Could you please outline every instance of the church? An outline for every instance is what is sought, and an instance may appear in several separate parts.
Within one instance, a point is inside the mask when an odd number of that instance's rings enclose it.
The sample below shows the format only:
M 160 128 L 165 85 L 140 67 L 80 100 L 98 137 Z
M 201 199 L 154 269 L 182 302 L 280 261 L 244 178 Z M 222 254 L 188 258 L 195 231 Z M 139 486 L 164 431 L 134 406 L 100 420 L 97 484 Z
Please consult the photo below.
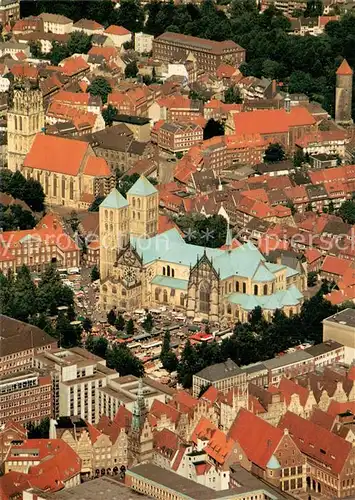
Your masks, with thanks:
M 262 308 L 266 318 L 271 318 L 276 309 L 283 310 L 287 316 L 298 313 L 303 301 L 303 292 L 307 286 L 306 273 L 302 273 L 281 264 L 267 262 L 265 258 L 255 246 L 249 242 L 233 248 L 230 234 L 227 235 L 226 245 L 219 249 L 198 246 L 187 243 L 176 228 L 158 234 L 159 205 L 158 190 L 142 175 L 127 193 L 126 199 L 114 188 L 99 207 L 100 229 L 100 305 L 103 310 L 108 311 L 113 307 L 128 312 L 140 308 L 154 308 L 166 306 L 179 310 L 189 318 L 202 321 L 225 324 L 247 321 L 249 313 L 258 306 Z

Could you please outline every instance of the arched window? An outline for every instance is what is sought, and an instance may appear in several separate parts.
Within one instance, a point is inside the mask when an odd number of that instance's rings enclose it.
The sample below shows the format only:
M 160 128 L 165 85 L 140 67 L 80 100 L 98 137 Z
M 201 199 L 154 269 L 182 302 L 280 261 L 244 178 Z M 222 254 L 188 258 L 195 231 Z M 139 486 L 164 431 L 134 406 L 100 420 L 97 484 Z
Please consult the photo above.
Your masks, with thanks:
M 141 201 L 139 197 L 137 200 L 137 205 L 139 210 L 141 206 Z
M 201 312 L 208 313 L 209 311 L 210 293 L 209 286 L 207 282 L 203 282 L 200 286 L 199 292 L 200 310 Z
M 254 295 L 258 295 L 258 285 L 254 285 Z
M 107 286 L 105 285 L 103 285 L 102 290 L 105 292 L 107 292 Z
M 289 312 L 289 316 L 293 316 L 293 309 L 291 308 Z
M 164 265 L 163 267 L 163 274 L 165 277 L 166 273 L 166 269 Z
M 242 286 L 243 290 L 244 295 L 246 292 L 246 283 L 243 283 L 243 288 Z
M 264 285 L 264 292 L 263 290 L 265 296 L 266 295 L 268 294 L 268 286 L 266 285 Z
M 238 292 L 239 292 L 240 286 L 239 282 L 238 280 L 235 284 L 235 291 Z
M 62 198 L 65 198 L 66 188 L 66 181 L 65 177 L 62 177 Z
M 110 214 L 110 220 L 112 223 L 113 219 L 113 212 L 111 209 Z
M 19 130 L 22 131 L 22 116 L 19 116 Z
M 171 275 L 174 279 L 175 273 L 174 269 L 171 269 Z
M 72 201 L 74 198 L 74 186 L 73 179 L 71 179 L 70 182 L 69 196 Z
M 58 176 L 54 175 L 53 182 L 53 197 L 57 197 L 57 177 Z
M 155 290 L 155 300 L 158 301 L 160 300 L 160 290 L 161 289 L 157 288 Z
M 167 276 L 170 276 L 170 267 L 168 264 L 167 269 Z
M 231 306 L 229 303 L 227 306 L 227 314 L 231 314 Z
M 137 213 L 138 220 L 140 220 L 140 212 Z
M 180 306 L 184 306 L 184 293 L 180 293 Z
M 136 203 L 134 196 L 132 199 L 132 204 L 134 208 Z
M 49 178 L 47 174 L 45 177 L 45 194 L 48 195 L 49 193 Z
M 133 211 L 132 214 L 133 219 L 135 219 L 135 211 Z
M 114 285 L 112 288 L 112 293 L 115 294 L 117 293 L 117 289 Z
M 163 302 L 166 302 L 164 303 L 168 302 L 168 295 L 167 290 L 164 290 L 163 293 Z
M 105 218 L 108 219 L 108 210 L 105 210 Z
M 233 292 L 232 291 L 232 283 L 229 283 L 229 293 Z

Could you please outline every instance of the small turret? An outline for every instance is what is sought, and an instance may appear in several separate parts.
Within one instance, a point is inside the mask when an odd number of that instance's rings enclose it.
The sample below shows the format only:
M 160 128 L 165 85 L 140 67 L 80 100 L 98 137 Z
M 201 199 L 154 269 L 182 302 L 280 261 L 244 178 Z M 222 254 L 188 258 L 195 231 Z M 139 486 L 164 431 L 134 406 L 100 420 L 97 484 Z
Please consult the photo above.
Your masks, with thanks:
M 352 97 L 353 75 L 353 71 L 346 60 L 344 59 L 338 69 L 336 73 L 336 89 L 335 112 L 335 121 L 340 124 L 352 124 Z

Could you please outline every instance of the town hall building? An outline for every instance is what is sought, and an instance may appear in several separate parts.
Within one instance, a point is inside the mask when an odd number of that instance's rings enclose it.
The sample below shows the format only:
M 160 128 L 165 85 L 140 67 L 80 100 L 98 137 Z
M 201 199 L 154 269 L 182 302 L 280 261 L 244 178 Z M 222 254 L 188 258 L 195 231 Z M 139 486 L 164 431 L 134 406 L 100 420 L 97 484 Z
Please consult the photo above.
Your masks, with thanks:
M 267 262 L 265 258 L 251 242 L 232 248 L 230 234 L 223 249 L 218 249 L 198 246 L 187 243 L 176 228 L 158 234 L 159 203 L 158 190 L 142 175 L 127 193 L 126 199 L 114 188 L 99 207 L 100 227 L 100 274 L 101 278 L 100 301 L 102 309 L 108 311 L 113 308 L 120 310 L 133 310 L 144 307 L 170 306 L 185 313 L 188 317 L 213 322 L 228 323 L 238 321 L 247 321 L 249 313 L 258 306 L 262 308 L 266 317 L 270 318 L 277 308 L 289 315 L 299 313 L 303 300 L 303 292 L 307 285 L 307 275 L 284 265 Z

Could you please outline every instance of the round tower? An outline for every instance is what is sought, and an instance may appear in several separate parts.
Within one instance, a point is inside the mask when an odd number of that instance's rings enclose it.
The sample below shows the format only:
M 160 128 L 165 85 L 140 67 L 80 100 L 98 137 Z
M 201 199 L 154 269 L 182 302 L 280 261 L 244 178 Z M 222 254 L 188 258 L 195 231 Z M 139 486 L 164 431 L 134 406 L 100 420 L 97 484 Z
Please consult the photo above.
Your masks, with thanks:
M 344 59 L 338 69 L 336 73 L 336 88 L 335 111 L 335 119 L 336 123 L 343 124 L 352 124 L 352 103 L 353 71 L 346 60 Z
M 269 460 L 266 466 L 266 480 L 276 486 L 279 486 L 280 482 L 281 472 L 281 467 L 279 462 L 275 456 L 276 455 L 272 455 Z

